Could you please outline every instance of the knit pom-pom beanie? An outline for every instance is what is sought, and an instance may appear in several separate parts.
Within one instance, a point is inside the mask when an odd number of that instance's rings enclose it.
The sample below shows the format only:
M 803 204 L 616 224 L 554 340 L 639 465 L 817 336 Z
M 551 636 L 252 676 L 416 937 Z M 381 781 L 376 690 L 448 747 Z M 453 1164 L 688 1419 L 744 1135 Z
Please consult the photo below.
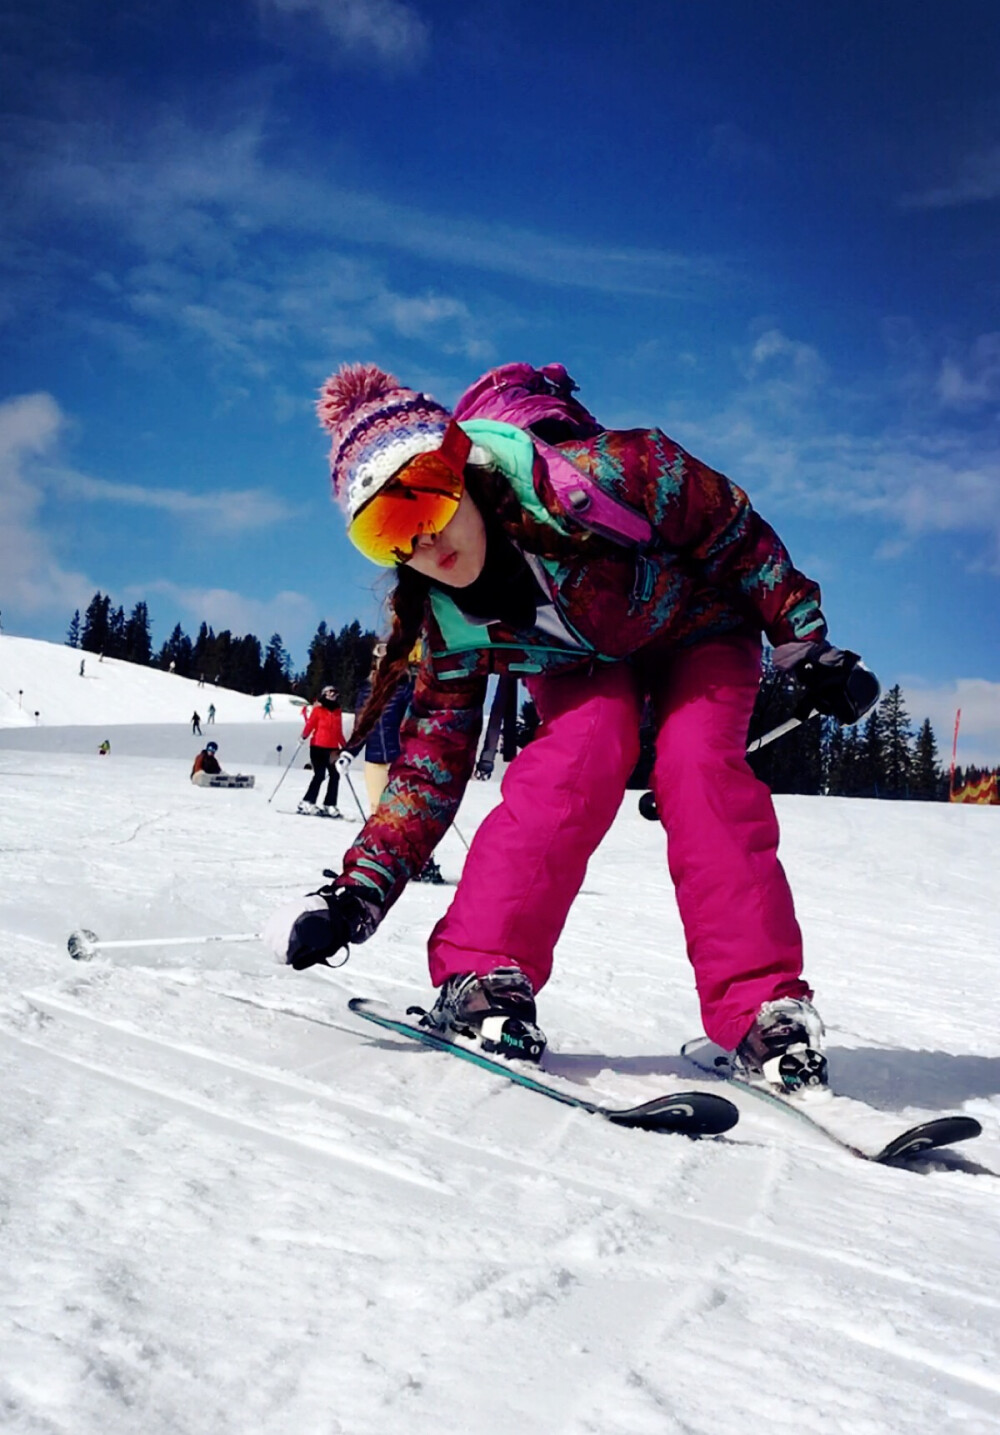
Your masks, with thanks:
M 324 383 L 316 407 L 321 424 L 331 435 L 330 463 L 333 492 L 350 522 L 360 508 L 414 456 L 439 449 L 450 419 L 448 411 L 429 396 L 406 388 L 392 375 L 371 364 L 345 364 Z

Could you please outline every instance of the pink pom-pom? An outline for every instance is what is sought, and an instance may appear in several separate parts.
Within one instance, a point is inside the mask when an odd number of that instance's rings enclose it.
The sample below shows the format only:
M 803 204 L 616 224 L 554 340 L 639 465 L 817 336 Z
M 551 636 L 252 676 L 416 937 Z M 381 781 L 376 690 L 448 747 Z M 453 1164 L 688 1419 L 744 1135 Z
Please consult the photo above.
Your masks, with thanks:
M 395 377 L 383 371 L 373 364 L 344 364 L 325 384 L 315 407 L 321 424 L 332 433 L 359 407 L 399 389 L 401 385 Z

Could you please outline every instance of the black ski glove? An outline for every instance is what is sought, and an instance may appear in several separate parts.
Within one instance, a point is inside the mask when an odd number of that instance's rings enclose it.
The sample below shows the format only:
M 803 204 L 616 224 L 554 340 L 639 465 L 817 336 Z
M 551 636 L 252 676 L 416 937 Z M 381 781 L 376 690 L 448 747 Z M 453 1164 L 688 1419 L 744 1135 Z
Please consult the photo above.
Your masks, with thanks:
M 878 679 L 864 664 L 856 653 L 838 649 L 824 641 L 811 643 L 790 643 L 776 649 L 774 655 L 775 665 L 793 676 L 805 692 L 795 716 L 804 719 L 813 711 L 830 716 L 845 725 L 855 724 L 868 713 L 879 699 L 881 689 Z
M 327 959 L 346 949 L 351 942 L 362 943 L 375 930 L 381 915 L 376 907 L 349 890 L 327 887 L 275 912 L 262 929 L 262 937 L 282 963 L 300 971 L 317 964 L 331 965 Z

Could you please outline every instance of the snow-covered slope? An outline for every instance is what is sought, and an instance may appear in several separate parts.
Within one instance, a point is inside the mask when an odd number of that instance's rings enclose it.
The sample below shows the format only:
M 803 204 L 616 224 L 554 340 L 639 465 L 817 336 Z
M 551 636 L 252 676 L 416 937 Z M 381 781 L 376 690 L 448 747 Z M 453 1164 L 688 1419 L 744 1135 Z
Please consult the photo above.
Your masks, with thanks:
M 846 1092 L 908 1116 L 962 1109 L 983 1121 L 984 1138 L 954 1152 L 954 1167 L 907 1172 L 863 1164 L 768 1109 L 750 1104 L 730 1137 L 702 1142 L 613 1129 L 433 1052 L 394 1044 L 345 1010 L 352 992 L 401 1004 L 427 996 L 424 942 L 451 889 L 411 885 L 376 936 L 339 971 L 296 974 L 273 965 L 258 942 L 122 951 L 87 966 L 69 961 L 65 938 L 82 924 L 106 939 L 253 932 L 275 906 L 314 887 L 324 865 L 336 866 L 358 825 L 294 817 L 266 767 L 252 792 L 194 789 L 176 760 L 0 751 L 0 1408 L 5 1435 L 468 1435 L 539 1429 L 558 1435 L 893 1435 L 1000 1432 L 1000 1181 L 1000 1074 L 997 996 L 1000 828 L 996 809 L 782 798 L 783 851 L 808 939 L 809 971 L 829 1026 L 833 1075 Z M 629 794 L 576 902 L 539 1010 L 561 1072 L 622 1103 L 692 1081 L 675 1053 L 699 1022 L 658 828 L 640 818 Z M 458 820 L 468 840 L 499 795 L 496 783 L 471 785 Z M 437 852 L 446 877 L 459 876 L 466 849 L 449 833 Z
M 261 719 L 266 698 L 251 696 L 149 668 L 110 659 L 99 660 L 97 655 L 44 641 L 0 635 L 0 727 L 69 726 L 151 723 L 187 723 L 196 710 L 204 720 L 209 704 L 215 703 L 218 722 L 248 722 Z M 296 704 L 285 695 L 273 695 L 273 717 L 278 720 L 296 715 Z

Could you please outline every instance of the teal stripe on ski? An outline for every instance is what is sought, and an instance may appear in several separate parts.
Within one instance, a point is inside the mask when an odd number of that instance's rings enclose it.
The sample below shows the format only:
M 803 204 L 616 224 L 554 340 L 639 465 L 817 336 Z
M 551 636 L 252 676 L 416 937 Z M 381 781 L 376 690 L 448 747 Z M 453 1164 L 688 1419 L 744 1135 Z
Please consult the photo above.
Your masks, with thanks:
M 564 1093 L 537 1080 L 520 1070 L 509 1061 L 497 1061 L 484 1054 L 436 1036 L 425 1028 L 388 1017 L 373 1010 L 365 998 L 353 998 L 348 1003 L 350 1010 L 374 1023 L 409 1039 L 414 1039 L 434 1049 L 443 1050 L 485 1070 L 498 1074 L 515 1083 L 571 1106 L 581 1108 L 593 1114 L 599 1114 L 602 1108 L 579 1097 Z
M 530 1075 L 520 1064 L 505 1060 L 495 1060 L 486 1054 L 445 1039 L 424 1027 L 378 1012 L 366 999 L 354 998 L 347 1003 L 352 1012 L 401 1037 L 451 1055 L 561 1104 L 602 1118 L 613 1125 L 687 1136 L 693 1138 L 718 1135 L 731 1129 L 739 1120 L 739 1112 L 733 1103 L 712 1093 L 693 1091 L 667 1093 L 634 1107 L 618 1109 L 602 1105 L 563 1091 Z

